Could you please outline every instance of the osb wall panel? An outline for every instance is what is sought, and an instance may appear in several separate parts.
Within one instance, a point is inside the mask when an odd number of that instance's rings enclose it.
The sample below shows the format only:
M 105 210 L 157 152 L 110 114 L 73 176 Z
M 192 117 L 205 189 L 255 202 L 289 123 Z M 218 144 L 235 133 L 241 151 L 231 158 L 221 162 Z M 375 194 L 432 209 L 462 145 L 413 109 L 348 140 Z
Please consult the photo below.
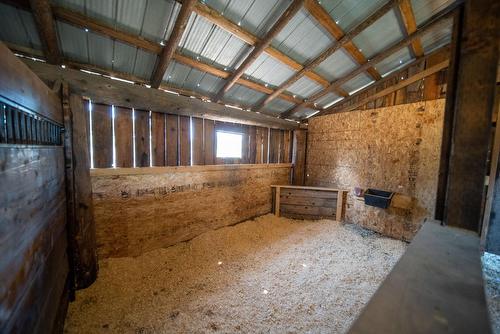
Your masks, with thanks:
M 440 99 L 383 108 L 334 114 L 310 119 L 307 146 L 306 185 L 317 186 L 325 186 L 350 190 L 347 197 L 346 222 L 356 223 L 391 237 L 407 240 L 411 240 L 419 228 L 424 218 L 434 214 L 444 110 L 444 99 Z M 353 187 L 382 189 L 395 192 L 412 197 L 412 206 L 408 209 L 390 208 L 386 210 L 365 205 L 363 199 L 354 196 Z
M 240 165 L 148 168 L 144 169 L 102 170 L 92 170 L 92 182 L 99 257 L 112 257 L 135 256 L 150 250 L 175 244 L 192 238 L 208 230 L 230 225 L 271 211 L 271 184 L 288 184 L 291 164 L 277 164 L 275 165 Z

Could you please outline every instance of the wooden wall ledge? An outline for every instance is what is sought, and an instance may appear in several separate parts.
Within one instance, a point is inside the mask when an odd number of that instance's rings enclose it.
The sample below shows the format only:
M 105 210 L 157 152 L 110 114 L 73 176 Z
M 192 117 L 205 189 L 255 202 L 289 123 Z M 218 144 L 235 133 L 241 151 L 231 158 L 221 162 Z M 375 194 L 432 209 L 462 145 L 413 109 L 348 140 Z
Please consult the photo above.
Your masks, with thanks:
M 177 173 L 187 173 L 200 172 L 219 171 L 252 169 L 273 168 L 292 168 L 292 163 L 276 163 L 274 164 L 238 164 L 216 165 L 177 166 L 157 167 L 118 168 L 107 168 L 91 169 L 90 172 L 91 176 L 104 176 L 127 175 L 145 175 L 154 174 Z

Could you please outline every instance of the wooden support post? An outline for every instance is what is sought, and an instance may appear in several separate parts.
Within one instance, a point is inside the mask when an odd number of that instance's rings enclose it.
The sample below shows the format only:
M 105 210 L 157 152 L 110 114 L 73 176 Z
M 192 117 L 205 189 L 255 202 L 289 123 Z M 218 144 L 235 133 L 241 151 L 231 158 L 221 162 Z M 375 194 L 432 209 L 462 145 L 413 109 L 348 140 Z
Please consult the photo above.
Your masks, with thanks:
M 293 135 L 293 151 L 292 156 L 293 170 L 292 185 L 304 185 L 306 182 L 305 178 L 306 160 L 307 131 L 301 129 L 299 130 L 294 130 Z
M 497 0 L 469 0 L 465 3 L 464 24 L 462 36 L 460 58 L 457 63 L 457 86 L 455 98 L 455 110 L 447 192 L 444 219 L 447 224 L 476 231 L 480 230 L 480 224 L 483 210 L 488 153 L 491 137 L 491 123 L 495 89 L 498 60 L 498 16 L 500 4 Z
M 275 214 L 278 218 L 280 215 L 280 191 L 281 187 L 277 186 L 275 188 Z
M 337 198 L 336 217 L 336 221 L 340 222 L 342 220 L 344 201 L 344 193 L 346 193 L 342 190 L 339 190 L 338 193 Z
M 60 64 L 62 60 L 61 53 L 59 49 L 53 16 L 49 0 L 30 0 L 30 3 L 33 14 L 45 55 L 49 63 L 54 64 Z M 12 29 L 17 29 L 13 27 Z
M 67 224 L 68 228 L 68 242 L 71 270 L 74 280 L 74 288 L 79 289 L 86 288 L 96 280 L 98 268 L 95 235 L 95 228 L 90 177 L 90 162 L 87 126 L 88 121 L 82 98 L 74 95 L 69 96 L 68 84 L 63 84 L 63 100 L 64 122 L 65 129 L 64 138 L 66 169 Z

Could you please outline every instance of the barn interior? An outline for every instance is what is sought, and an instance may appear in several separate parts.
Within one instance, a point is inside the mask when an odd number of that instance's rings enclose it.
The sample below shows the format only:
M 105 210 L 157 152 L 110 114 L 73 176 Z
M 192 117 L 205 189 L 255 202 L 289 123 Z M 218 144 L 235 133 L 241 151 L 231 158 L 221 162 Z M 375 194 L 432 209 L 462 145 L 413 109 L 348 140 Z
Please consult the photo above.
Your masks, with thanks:
M 500 333 L 500 231 L 499 132 L 496 127 L 499 109 L 499 1 L 490 0 L 0 0 L 0 333 Z

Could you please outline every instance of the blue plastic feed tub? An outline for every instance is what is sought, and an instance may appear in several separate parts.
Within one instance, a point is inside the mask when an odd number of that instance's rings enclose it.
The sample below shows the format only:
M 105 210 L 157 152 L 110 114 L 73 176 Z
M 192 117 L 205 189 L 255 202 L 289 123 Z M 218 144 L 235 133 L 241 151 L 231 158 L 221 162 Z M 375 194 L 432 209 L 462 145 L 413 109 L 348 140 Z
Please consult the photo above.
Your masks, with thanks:
M 367 190 L 364 194 L 364 200 L 366 205 L 377 207 L 385 209 L 389 207 L 392 198 L 394 194 L 393 192 L 389 192 L 375 189 L 367 189 Z

